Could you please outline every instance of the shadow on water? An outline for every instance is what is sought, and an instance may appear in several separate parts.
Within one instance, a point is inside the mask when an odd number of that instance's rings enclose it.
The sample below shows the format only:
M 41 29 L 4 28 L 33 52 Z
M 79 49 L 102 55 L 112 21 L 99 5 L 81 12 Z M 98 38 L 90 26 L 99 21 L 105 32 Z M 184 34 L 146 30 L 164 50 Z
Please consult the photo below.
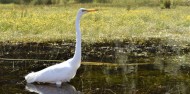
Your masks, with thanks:
M 126 63 L 125 59 L 124 59 L 117 63 L 109 63 L 87 62 L 83 62 L 81 66 L 77 72 L 77 74 L 74 79 L 71 80 L 71 82 L 63 84 L 63 86 L 59 88 L 51 84 L 36 84 L 38 83 L 30 84 L 26 84 L 24 81 L 24 75 L 32 71 L 37 71 L 41 69 L 59 62 L 57 61 L 41 61 L 35 60 L 37 61 L 29 60 L 0 60 L 0 82 L 1 86 L 0 91 L 3 94 L 11 94 L 15 93 L 28 94 L 34 93 L 45 94 L 61 94 L 62 91 L 65 94 L 72 94 L 67 92 L 74 92 L 88 94 L 147 94 L 162 94 L 166 93 L 171 94 L 187 94 L 190 90 L 190 64 L 189 66 L 190 58 L 190 54 L 185 55 L 177 56 L 157 57 L 150 63 L 142 63 L 138 62 L 132 64 L 129 62 Z M 41 92 L 49 92 L 47 93 L 39 93 Z

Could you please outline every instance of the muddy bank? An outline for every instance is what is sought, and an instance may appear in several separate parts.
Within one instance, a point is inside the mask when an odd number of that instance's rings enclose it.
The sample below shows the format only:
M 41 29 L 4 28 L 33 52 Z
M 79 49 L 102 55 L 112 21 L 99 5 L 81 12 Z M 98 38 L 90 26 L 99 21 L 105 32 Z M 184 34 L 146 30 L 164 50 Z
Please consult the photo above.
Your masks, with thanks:
M 122 41 L 117 41 L 101 43 L 88 44 L 84 43 L 82 45 L 82 60 L 85 61 L 107 62 L 119 62 L 122 58 L 128 61 L 124 61 L 125 62 L 129 61 L 129 62 L 133 63 L 134 62 L 149 62 L 152 57 L 163 55 L 170 56 L 177 55 L 181 55 L 186 54 L 190 52 L 190 45 L 168 45 L 165 41 L 164 43 L 161 39 L 151 38 L 152 39 L 143 40 L 143 42 L 141 41 L 131 41 L 127 40 L 120 42 Z M 26 59 L 36 59 L 55 60 L 67 60 L 67 59 L 72 57 L 74 53 L 75 45 L 75 41 L 69 41 L 65 42 L 61 41 L 56 41 L 58 42 L 37 43 L 10 43 L 6 42 L 4 43 L 0 43 L 0 58 L 5 58 Z

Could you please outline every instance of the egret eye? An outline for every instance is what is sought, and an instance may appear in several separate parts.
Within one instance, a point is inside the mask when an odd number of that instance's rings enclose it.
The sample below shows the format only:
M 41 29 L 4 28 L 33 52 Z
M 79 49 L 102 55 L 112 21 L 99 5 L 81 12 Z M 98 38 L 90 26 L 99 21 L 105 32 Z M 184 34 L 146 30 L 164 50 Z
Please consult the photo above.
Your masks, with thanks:
M 85 12 L 87 10 L 83 9 L 82 12 Z

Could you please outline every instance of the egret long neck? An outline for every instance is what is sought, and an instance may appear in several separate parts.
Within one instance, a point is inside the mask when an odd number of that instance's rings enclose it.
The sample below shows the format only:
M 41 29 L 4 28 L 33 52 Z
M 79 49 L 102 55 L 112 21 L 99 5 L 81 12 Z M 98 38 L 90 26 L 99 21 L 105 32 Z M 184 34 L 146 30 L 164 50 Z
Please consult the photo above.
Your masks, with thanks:
M 80 25 L 80 19 L 82 15 L 79 15 L 78 13 L 75 24 L 76 26 L 76 42 L 75 51 L 74 58 L 76 61 L 76 58 L 79 63 L 81 59 L 81 38 Z

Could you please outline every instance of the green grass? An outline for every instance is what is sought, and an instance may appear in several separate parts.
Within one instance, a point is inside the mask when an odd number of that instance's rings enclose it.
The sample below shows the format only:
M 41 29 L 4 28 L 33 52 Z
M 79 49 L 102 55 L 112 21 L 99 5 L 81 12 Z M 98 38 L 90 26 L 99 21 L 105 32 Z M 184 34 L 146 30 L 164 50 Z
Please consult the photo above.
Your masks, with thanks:
M 0 13 L 0 42 L 25 42 L 23 43 L 32 42 L 49 42 L 49 41 L 53 42 L 60 41 L 75 40 L 75 19 L 77 11 L 80 7 L 93 8 L 101 9 L 99 12 L 93 13 L 89 13 L 83 16 L 81 20 L 81 24 L 82 38 L 83 42 L 88 43 L 98 43 L 111 42 L 117 40 L 117 41 L 132 40 L 139 40 L 153 38 L 160 38 L 166 40 L 170 43 L 170 41 L 190 43 L 190 36 L 189 38 L 190 32 L 190 7 L 182 6 L 178 6 L 173 9 L 160 9 L 160 7 L 143 7 L 133 8 L 129 10 L 125 7 L 111 7 L 97 6 L 99 5 L 92 6 L 89 4 L 73 4 L 66 7 L 64 6 L 33 6 L 17 5 L 11 4 L 5 5 L 1 4 L 0 7 L 1 8 Z

